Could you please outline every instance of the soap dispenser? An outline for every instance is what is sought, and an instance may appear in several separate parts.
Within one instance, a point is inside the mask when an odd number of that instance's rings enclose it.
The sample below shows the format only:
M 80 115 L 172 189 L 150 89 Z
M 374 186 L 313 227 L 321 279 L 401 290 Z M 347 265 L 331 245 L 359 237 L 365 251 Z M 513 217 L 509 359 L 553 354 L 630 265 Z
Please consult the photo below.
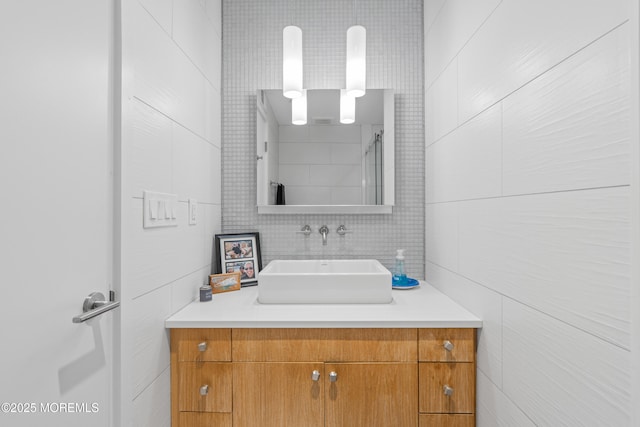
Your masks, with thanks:
M 407 278 L 404 265 L 404 249 L 398 249 L 395 260 L 395 265 L 392 278 L 392 286 L 403 286 L 407 284 Z

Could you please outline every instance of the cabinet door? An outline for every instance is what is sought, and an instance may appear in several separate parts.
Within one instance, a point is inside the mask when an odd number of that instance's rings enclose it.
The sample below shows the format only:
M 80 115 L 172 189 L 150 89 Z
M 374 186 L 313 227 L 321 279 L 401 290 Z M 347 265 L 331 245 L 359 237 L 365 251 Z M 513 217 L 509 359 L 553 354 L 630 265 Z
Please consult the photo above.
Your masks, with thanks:
M 418 368 L 417 363 L 409 363 L 333 364 L 329 363 L 324 366 L 327 385 L 325 404 L 326 427 L 363 426 L 372 427 L 407 426 L 418 426 Z M 332 372 L 336 374 L 333 379 L 329 378 Z
M 247 363 L 233 363 L 233 402 L 234 408 L 233 427 L 281 427 L 285 426 L 306 427 L 324 427 L 324 394 L 323 367 L 321 363 Z M 312 378 L 313 372 L 317 371 L 317 376 Z

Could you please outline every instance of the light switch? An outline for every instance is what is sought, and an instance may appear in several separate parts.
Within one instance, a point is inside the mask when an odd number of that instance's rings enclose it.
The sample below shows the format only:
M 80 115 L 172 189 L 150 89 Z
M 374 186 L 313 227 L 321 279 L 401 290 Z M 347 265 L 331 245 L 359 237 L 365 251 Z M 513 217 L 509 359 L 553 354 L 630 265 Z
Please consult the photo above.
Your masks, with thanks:
M 149 200 L 145 200 L 145 206 L 149 205 L 148 206 L 150 219 L 155 220 L 157 219 L 158 209 L 158 201 L 154 199 L 147 199 Z
M 189 199 L 188 201 L 189 207 L 188 212 L 189 210 L 189 224 L 192 225 L 196 225 L 197 223 L 197 203 L 196 199 Z
M 177 195 L 173 194 L 155 192 L 147 191 L 143 191 L 143 227 L 147 228 L 177 226 L 177 214 L 176 210 L 177 200 Z

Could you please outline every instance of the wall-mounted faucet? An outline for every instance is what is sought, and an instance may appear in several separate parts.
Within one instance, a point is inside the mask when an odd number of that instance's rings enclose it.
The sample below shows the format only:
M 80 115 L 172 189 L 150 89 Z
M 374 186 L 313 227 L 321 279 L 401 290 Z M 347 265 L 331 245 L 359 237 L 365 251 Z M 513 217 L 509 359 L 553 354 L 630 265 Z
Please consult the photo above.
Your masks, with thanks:
M 323 241 L 323 245 L 326 246 L 327 244 L 327 236 L 329 232 L 328 226 L 324 225 L 320 227 L 319 232 L 322 236 Z

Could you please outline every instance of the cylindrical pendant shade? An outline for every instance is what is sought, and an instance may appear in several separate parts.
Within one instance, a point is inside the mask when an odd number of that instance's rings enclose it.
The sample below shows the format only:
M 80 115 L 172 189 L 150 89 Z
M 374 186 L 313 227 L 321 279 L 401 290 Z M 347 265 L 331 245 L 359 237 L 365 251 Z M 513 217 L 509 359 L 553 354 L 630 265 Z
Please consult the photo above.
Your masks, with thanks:
M 357 25 L 350 27 L 347 31 L 347 41 L 346 52 L 347 56 L 346 63 L 346 90 L 348 94 L 354 97 L 360 97 L 364 95 L 366 91 L 366 29 L 362 26 Z
M 341 89 L 340 94 L 340 123 L 345 124 L 351 124 L 355 122 L 355 98 L 347 93 L 345 89 Z
M 302 96 L 303 84 L 302 39 L 302 32 L 300 28 L 296 26 L 286 26 L 283 31 L 283 95 L 288 98 L 296 98 Z
M 305 125 L 307 122 L 307 90 L 302 90 L 302 96 L 292 99 L 291 103 L 292 107 L 292 124 L 297 125 Z

